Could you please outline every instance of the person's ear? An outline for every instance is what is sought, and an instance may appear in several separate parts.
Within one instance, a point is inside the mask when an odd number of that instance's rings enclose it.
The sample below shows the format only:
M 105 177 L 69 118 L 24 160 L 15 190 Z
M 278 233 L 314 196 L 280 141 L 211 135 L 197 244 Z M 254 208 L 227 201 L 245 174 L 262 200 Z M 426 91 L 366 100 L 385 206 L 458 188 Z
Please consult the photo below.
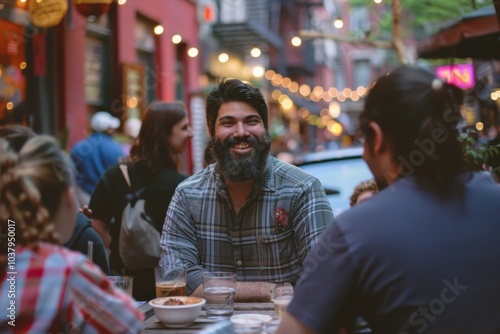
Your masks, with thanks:
M 378 123 L 371 121 L 368 125 L 369 129 L 372 134 L 371 143 L 371 148 L 372 152 L 376 153 L 380 153 L 384 149 L 384 145 L 385 137 L 382 130 L 378 124 Z

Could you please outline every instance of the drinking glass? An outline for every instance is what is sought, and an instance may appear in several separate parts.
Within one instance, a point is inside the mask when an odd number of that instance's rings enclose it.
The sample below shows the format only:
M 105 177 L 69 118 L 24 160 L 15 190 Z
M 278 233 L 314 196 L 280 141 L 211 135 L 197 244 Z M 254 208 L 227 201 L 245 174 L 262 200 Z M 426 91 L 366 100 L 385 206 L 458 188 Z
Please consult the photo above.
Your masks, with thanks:
M 128 295 L 132 296 L 133 288 L 133 281 L 134 277 L 132 276 L 107 276 L 107 279 L 112 282 L 115 286 L 121 289 L 127 293 Z
M 155 269 L 155 275 L 156 297 L 182 296 L 186 296 L 186 283 L 187 269 L 184 267 L 164 267 L 156 266 Z
M 213 319 L 228 319 L 233 315 L 234 305 L 234 298 L 236 286 L 236 273 L 226 272 L 210 272 L 202 275 L 203 288 L 204 296 L 206 300 L 205 306 L 207 317 Z
M 283 284 L 277 284 L 273 290 L 271 295 L 271 299 L 274 305 L 276 313 L 277 313 L 280 321 L 283 313 L 286 309 L 293 297 L 293 286 L 289 283 L 285 283 Z

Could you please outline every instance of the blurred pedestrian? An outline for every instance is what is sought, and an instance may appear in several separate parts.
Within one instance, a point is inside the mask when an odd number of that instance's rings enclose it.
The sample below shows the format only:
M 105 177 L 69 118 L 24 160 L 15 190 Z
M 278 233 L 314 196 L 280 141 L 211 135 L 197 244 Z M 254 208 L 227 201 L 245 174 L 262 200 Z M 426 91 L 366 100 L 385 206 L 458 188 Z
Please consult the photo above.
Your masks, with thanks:
M 99 235 L 91 227 L 89 218 L 87 216 L 89 212 L 88 208 L 84 206 L 77 214 L 76 221 L 71 238 L 62 245 L 69 249 L 81 252 L 83 254 L 88 255 L 89 240 L 92 244 L 92 261 L 99 266 L 107 276 L 110 272 L 108 257 L 103 242 Z M 5 139 L 8 143 L 10 148 L 14 153 L 18 154 L 21 149 L 27 141 L 38 135 L 31 129 L 21 125 L 6 125 L 0 127 L 0 138 Z M 68 224 L 73 224 L 73 221 L 68 221 Z
M 306 268 L 295 290 L 294 296 L 280 325 L 277 333 L 337 333 L 342 325 L 350 329 L 357 315 L 362 315 L 375 333 L 495 333 L 500 331 L 500 290 L 498 286 L 500 277 L 500 224 L 500 189 L 493 181 L 489 173 L 468 171 L 456 127 L 461 118 L 460 109 L 464 94 L 456 87 L 440 80 L 432 73 L 417 67 L 403 66 L 378 79 L 370 89 L 360 119 L 360 127 L 365 137 L 363 156 L 371 170 L 381 191 L 368 201 L 352 208 L 336 218 L 306 260 Z
M 152 103 L 146 110 L 138 137 L 132 147 L 130 155 L 126 160 L 129 174 L 133 185 L 135 181 L 146 189 L 142 195 L 145 200 L 145 208 L 152 220 L 156 229 L 161 233 L 166 211 L 176 188 L 187 176 L 179 172 L 181 154 L 186 152 L 188 143 L 193 135 L 184 105 L 178 101 L 169 103 L 157 101 Z M 119 254 L 119 235 L 123 210 L 127 204 L 126 197 L 130 190 L 118 163 L 107 170 L 101 178 L 91 198 L 89 207 L 93 210 L 92 225 L 99 233 L 111 251 L 110 256 L 110 262 L 112 273 L 134 276 L 133 295 L 137 300 L 149 300 L 155 298 L 155 290 L 154 267 L 132 270 L 126 268 Z
M 350 206 L 352 207 L 357 204 L 370 198 L 379 192 L 379 190 L 375 179 L 370 179 L 361 182 L 354 187 L 353 193 L 350 198 Z
M 324 190 L 317 179 L 296 167 L 270 156 L 270 139 L 268 131 L 268 109 L 260 90 L 236 79 L 228 79 L 220 82 L 208 95 L 206 105 L 207 124 L 211 138 L 212 154 L 215 162 L 179 185 L 168 210 L 161 240 L 162 251 L 161 266 L 166 266 L 180 260 L 187 268 L 187 294 L 202 296 L 201 276 L 206 272 L 229 271 L 237 273 L 236 300 L 270 300 L 270 292 L 276 283 L 295 283 L 302 270 L 303 260 L 321 233 L 333 219 L 333 214 Z
M 125 154 L 121 146 L 111 137 L 115 130 L 119 128 L 121 120 L 104 111 L 98 111 L 92 117 L 90 123 L 91 128 L 93 132 L 90 136 L 76 144 L 71 151 L 71 158 L 76 168 L 77 174 L 76 176 L 78 185 L 77 194 L 80 206 L 88 205 L 92 193 L 99 179 L 106 169 L 119 161 Z
M 73 232 L 77 209 L 72 187 L 73 176 L 69 159 L 61 150 L 53 138 L 46 136 L 35 136 L 25 143 L 17 155 L 5 139 L 0 139 L 0 169 L 2 173 L 0 180 L 0 275 L 0 290 L 2 294 L 0 301 L 0 333 L 20 332 L 47 333 L 71 332 L 92 333 L 139 333 L 144 315 L 135 306 L 132 298 L 115 288 L 98 267 L 80 253 L 63 248 L 60 244 L 68 240 Z

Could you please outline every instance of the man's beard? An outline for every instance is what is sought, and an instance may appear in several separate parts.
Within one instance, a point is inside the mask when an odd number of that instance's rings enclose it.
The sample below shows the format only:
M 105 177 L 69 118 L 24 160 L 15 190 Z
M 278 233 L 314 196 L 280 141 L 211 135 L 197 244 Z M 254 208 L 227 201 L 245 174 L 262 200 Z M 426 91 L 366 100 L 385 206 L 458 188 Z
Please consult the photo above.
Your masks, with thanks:
M 260 139 L 250 136 L 243 138 L 237 138 L 231 137 L 222 142 L 214 137 L 212 138 L 213 148 L 213 155 L 217 162 L 217 168 L 219 172 L 229 178 L 230 181 L 237 182 L 255 180 L 261 177 L 265 169 L 267 158 L 269 154 L 271 141 L 269 136 L 266 132 Z M 242 155 L 240 154 L 233 154 L 230 150 L 231 146 L 244 142 L 250 144 L 254 148 L 250 153 Z

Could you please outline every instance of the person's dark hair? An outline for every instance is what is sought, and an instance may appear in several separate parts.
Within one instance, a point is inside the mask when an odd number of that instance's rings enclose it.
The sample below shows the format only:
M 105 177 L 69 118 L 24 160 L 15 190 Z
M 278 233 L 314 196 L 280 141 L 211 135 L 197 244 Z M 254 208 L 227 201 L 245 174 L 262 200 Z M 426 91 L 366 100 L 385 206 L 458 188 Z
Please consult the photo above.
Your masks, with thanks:
M 222 79 L 211 91 L 208 96 L 206 102 L 206 113 L 207 125 L 212 138 L 215 134 L 215 124 L 221 104 L 229 102 L 242 102 L 247 104 L 257 111 L 261 118 L 267 131 L 268 128 L 268 109 L 264 97 L 258 89 L 237 79 Z
M 458 132 L 456 127 L 461 118 L 460 108 L 463 102 L 463 92 L 455 86 L 439 80 L 433 73 L 418 67 L 404 65 L 377 80 L 370 89 L 366 100 L 364 109 L 360 116 L 360 129 L 369 144 L 373 134 L 369 126 L 369 122 L 376 122 L 380 127 L 385 135 L 389 137 L 393 151 L 393 157 L 399 165 L 399 174 L 404 177 L 414 175 L 419 185 L 434 192 L 442 197 L 447 197 L 453 192 L 462 189 L 462 185 L 457 176 L 466 169 L 462 147 L 458 139 Z
M 17 153 L 21 150 L 22 146 L 26 143 L 27 140 L 36 136 L 36 133 L 30 128 L 21 125 L 13 124 L 8 125 L 0 126 L 0 138 L 4 139 L 9 143 L 9 147 Z
M 171 103 L 156 101 L 151 104 L 147 109 L 144 116 L 139 134 L 132 147 L 130 153 L 130 161 L 134 163 L 141 160 L 146 160 L 150 166 L 153 162 L 161 166 L 171 168 L 177 170 L 177 156 L 170 148 L 168 139 L 175 124 L 184 118 L 187 114 L 184 105 L 180 102 L 171 102 Z
M 204 154 L 204 166 L 207 166 L 215 162 L 215 160 L 213 154 L 213 145 L 212 141 L 209 141 L 205 149 Z
M 376 195 L 379 191 L 378 186 L 375 180 L 376 179 L 370 179 L 361 182 L 356 185 L 350 198 L 350 206 L 352 207 L 357 204 L 358 199 L 361 194 L 365 192 L 371 192 Z

